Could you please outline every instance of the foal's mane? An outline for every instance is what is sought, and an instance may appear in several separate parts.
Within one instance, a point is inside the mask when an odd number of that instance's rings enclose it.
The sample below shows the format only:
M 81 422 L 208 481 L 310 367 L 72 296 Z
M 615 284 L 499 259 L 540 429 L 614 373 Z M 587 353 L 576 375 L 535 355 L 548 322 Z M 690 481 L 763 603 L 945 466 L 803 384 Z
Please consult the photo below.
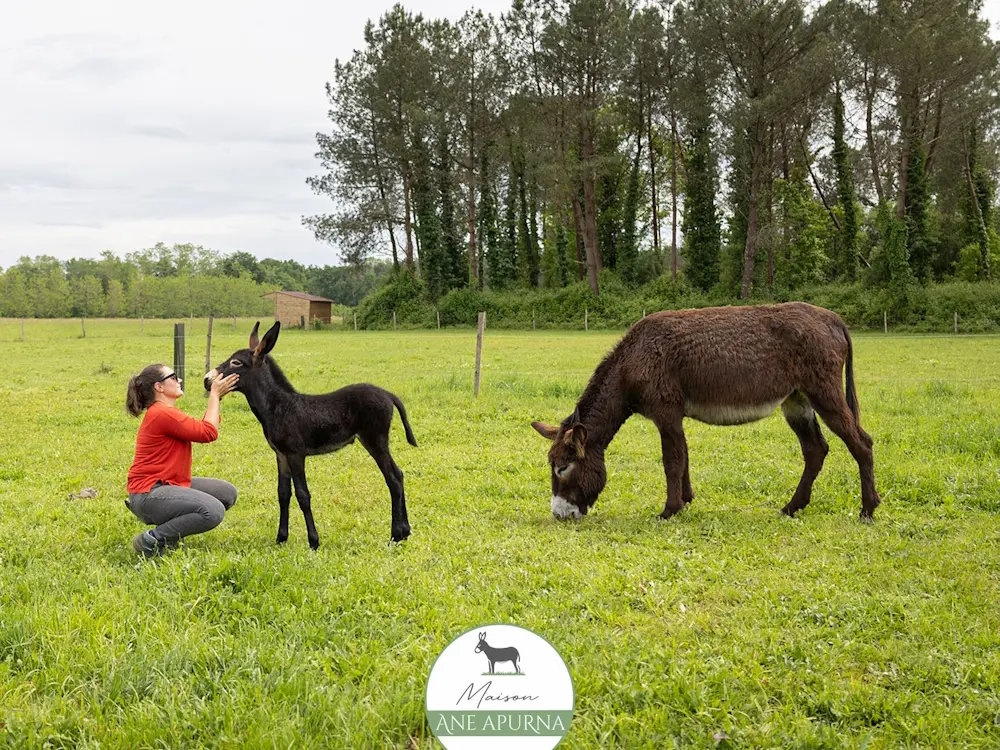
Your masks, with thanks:
M 294 394 L 297 392 L 273 358 L 269 355 L 265 355 L 264 361 L 267 366 L 269 371 L 277 386 L 283 391 Z

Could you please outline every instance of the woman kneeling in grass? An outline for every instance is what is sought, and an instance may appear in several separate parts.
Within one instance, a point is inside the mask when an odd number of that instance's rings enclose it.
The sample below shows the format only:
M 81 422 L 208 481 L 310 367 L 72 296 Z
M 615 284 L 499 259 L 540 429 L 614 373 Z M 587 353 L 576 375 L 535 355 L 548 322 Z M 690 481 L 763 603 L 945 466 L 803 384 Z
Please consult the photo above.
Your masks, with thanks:
M 193 442 L 208 443 L 218 439 L 221 398 L 233 390 L 239 378 L 237 374 L 217 379 L 212 385 L 205 414 L 201 420 L 189 416 L 174 405 L 184 394 L 180 380 L 171 369 L 161 364 L 152 364 L 130 379 L 127 390 L 126 407 L 131 415 L 137 417 L 146 412 L 137 435 L 134 461 L 128 473 L 126 506 L 138 519 L 156 527 L 136 535 L 133 540 L 133 549 L 146 557 L 162 555 L 168 547 L 175 547 L 181 538 L 210 530 L 220 524 L 226 511 L 236 503 L 237 487 L 224 480 L 191 476 Z

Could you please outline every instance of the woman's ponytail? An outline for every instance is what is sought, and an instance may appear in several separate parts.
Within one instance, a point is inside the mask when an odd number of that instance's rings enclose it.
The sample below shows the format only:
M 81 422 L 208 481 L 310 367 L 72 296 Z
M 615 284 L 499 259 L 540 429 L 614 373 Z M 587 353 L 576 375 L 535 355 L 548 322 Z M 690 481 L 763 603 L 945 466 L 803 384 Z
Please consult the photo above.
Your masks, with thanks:
M 158 382 L 165 367 L 161 364 L 153 364 L 146 367 L 139 373 L 130 378 L 127 386 L 126 401 L 126 409 L 130 415 L 137 417 L 155 401 L 155 390 L 153 386 Z

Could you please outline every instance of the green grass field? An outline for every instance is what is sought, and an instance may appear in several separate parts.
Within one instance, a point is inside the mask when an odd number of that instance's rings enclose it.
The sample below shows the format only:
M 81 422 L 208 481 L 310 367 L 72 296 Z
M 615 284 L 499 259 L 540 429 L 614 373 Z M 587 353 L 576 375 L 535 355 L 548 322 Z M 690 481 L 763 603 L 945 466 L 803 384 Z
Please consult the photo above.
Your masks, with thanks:
M 275 460 L 241 394 L 226 397 L 220 440 L 194 449 L 194 472 L 233 480 L 242 495 L 221 526 L 160 561 L 138 562 L 129 542 L 142 527 L 122 504 L 138 423 L 123 410 L 126 379 L 148 362 L 172 360 L 172 321 L 89 321 L 85 340 L 78 321 L 28 321 L 22 343 L 19 321 L 0 320 L 0 747 L 97 748 L 439 748 L 424 722 L 424 692 L 431 663 L 453 637 L 481 623 L 507 622 L 529 628 L 551 641 L 567 662 L 575 684 L 576 714 L 562 748 L 768 747 L 785 748 L 998 747 L 1000 732 L 1000 337 L 854 337 L 863 425 L 875 438 L 876 479 L 884 501 L 873 525 L 861 525 L 858 470 L 843 445 L 826 430 L 832 449 L 808 507 L 794 520 L 779 516 L 802 472 L 798 443 L 779 414 L 752 425 L 725 429 L 687 422 L 695 503 L 671 521 L 658 521 L 666 492 L 656 431 L 639 417 L 626 424 L 608 452 L 609 485 L 590 514 L 579 523 L 557 523 L 550 514 L 546 442 L 529 427 L 530 420 L 566 417 L 599 359 L 621 334 L 486 331 L 481 396 L 472 398 L 475 331 L 358 333 L 284 331 L 273 354 L 298 389 L 315 393 L 360 380 L 381 384 L 403 397 L 420 448 L 407 446 L 397 417 L 391 443 L 405 477 L 412 536 L 404 545 L 389 546 L 389 494 L 374 463 L 359 445 L 307 463 L 321 548 L 310 552 L 300 512 L 292 502 L 289 543 L 278 548 Z M 206 321 L 196 320 L 186 348 L 190 388 L 179 406 L 200 417 Z M 250 321 L 216 323 L 212 363 L 245 345 Z M 96 499 L 67 498 L 87 485 L 100 490 Z

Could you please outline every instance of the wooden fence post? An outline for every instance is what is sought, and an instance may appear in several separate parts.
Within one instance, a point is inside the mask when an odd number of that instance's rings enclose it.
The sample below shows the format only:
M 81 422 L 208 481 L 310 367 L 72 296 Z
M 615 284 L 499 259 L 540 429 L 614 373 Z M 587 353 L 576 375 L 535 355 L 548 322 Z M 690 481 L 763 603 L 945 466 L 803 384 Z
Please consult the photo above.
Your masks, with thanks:
M 21 339 L 22 343 L 25 339 L 24 328 L 24 318 L 22 318 L 21 321 Z
M 887 335 L 887 315 L 886 311 L 883 312 L 884 331 Z
M 143 335 L 144 333 L 144 316 L 145 315 L 141 316 L 141 331 Z
M 478 312 L 477 338 L 474 383 L 474 396 L 478 397 L 481 379 L 481 363 L 482 345 L 486 313 L 484 312 Z
M 85 320 L 82 316 L 81 319 L 82 336 L 85 340 L 86 336 L 85 323 Z
M 235 313 L 233 316 L 233 332 L 235 333 L 237 329 L 237 317 Z
M 175 323 L 174 328 L 174 371 L 180 380 L 185 380 L 185 327 L 184 323 Z
M 957 334 L 958 332 L 958 317 L 957 310 L 954 314 L 954 333 Z
M 589 309 L 585 307 L 585 331 L 589 330 Z
M 211 361 L 211 348 L 213 324 L 214 319 L 211 313 L 208 320 L 206 352 L 206 360 L 205 373 L 209 372 L 212 368 Z
M 357 317 L 356 310 L 353 314 L 354 324 L 354 331 L 357 331 Z
M 438 329 L 442 328 L 441 327 L 440 320 L 440 314 L 439 310 L 436 310 L 437 328 Z
M 396 329 L 396 312 L 397 311 L 393 310 L 393 330 L 395 333 Z

